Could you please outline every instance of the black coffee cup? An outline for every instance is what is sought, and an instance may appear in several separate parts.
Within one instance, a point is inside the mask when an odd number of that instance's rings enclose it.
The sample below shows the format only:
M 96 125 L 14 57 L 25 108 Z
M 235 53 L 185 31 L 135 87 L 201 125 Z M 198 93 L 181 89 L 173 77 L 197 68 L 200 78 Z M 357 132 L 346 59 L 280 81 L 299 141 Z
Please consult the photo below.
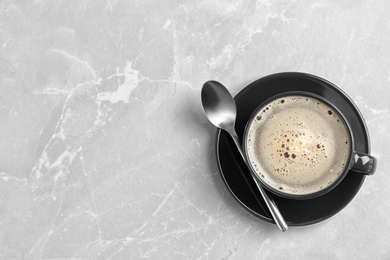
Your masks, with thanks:
M 244 132 L 243 141 L 244 152 L 251 170 L 266 189 L 280 196 L 293 199 L 308 199 L 320 196 L 335 188 L 344 178 L 348 174 L 359 174 L 372 175 L 376 168 L 376 159 L 370 155 L 355 149 L 355 144 L 349 120 L 335 105 L 323 96 L 304 91 L 289 91 L 274 96 L 262 103 L 253 113 L 248 121 Z M 318 172 L 309 172 L 314 168 Z

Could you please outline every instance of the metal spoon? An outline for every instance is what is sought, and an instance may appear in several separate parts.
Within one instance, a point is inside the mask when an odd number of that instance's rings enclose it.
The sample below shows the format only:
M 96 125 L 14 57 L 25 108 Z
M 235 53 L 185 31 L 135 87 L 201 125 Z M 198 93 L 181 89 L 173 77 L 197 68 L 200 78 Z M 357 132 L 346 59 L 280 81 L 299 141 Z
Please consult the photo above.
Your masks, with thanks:
M 221 83 L 214 81 L 207 81 L 203 86 L 201 94 L 201 98 L 204 111 L 210 122 L 219 128 L 224 130 L 230 134 L 234 141 L 241 155 L 247 166 L 248 164 L 235 129 L 235 122 L 237 111 L 235 102 L 230 93 Z M 252 171 L 250 171 L 259 191 L 261 194 L 276 224 L 282 231 L 286 231 L 288 227 L 284 219 L 272 198 L 266 193 L 261 184 Z

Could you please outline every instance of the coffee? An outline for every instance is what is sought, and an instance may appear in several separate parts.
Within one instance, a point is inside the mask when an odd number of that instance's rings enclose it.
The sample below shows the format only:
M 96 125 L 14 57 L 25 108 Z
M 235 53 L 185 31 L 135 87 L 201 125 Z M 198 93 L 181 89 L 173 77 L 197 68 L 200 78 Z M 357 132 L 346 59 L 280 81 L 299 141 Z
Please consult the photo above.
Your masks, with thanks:
M 290 195 L 302 195 L 314 193 L 326 188 L 336 182 L 348 166 L 351 152 L 351 138 L 347 125 L 337 111 L 319 99 L 302 95 L 292 95 L 278 98 L 263 106 L 257 113 L 248 127 L 246 145 L 248 160 L 257 176 L 272 188 Z

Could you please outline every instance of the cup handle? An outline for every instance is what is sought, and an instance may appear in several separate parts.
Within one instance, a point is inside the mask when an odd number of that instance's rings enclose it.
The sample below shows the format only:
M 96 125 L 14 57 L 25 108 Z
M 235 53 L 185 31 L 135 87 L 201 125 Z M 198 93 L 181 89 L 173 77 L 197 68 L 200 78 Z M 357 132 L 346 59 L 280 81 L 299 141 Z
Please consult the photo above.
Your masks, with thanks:
M 370 155 L 364 153 L 358 152 L 354 152 L 352 159 L 351 166 L 351 170 L 368 175 L 373 175 L 376 169 L 377 162 L 376 158 Z

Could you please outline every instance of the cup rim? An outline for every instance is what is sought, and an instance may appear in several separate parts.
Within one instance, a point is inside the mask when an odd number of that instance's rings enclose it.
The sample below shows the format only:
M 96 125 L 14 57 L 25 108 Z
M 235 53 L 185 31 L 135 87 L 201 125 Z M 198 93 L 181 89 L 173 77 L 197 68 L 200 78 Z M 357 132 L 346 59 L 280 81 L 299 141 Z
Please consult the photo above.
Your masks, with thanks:
M 313 93 L 305 91 L 297 90 L 288 91 L 274 95 L 263 102 L 253 111 L 246 124 L 243 137 L 243 141 L 244 153 L 250 169 L 252 173 L 261 183 L 267 190 L 279 196 L 290 199 L 296 199 L 300 200 L 305 199 L 310 199 L 321 196 L 335 188 L 345 177 L 349 170 L 353 161 L 353 155 L 355 151 L 354 142 L 354 138 L 352 132 L 351 127 L 347 119 L 343 113 L 330 101 L 324 97 L 320 95 Z M 328 186 L 320 190 L 314 192 L 303 194 L 292 194 L 280 191 L 280 190 L 272 187 L 262 180 L 257 174 L 249 160 L 247 142 L 248 134 L 250 126 L 258 112 L 264 107 L 271 102 L 279 98 L 293 95 L 298 96 L 306 96 L 318 99 L 326 104 L 336 111 L 347 127 L 350 140 L 350 150 L 349 157 L 340 176 Z

